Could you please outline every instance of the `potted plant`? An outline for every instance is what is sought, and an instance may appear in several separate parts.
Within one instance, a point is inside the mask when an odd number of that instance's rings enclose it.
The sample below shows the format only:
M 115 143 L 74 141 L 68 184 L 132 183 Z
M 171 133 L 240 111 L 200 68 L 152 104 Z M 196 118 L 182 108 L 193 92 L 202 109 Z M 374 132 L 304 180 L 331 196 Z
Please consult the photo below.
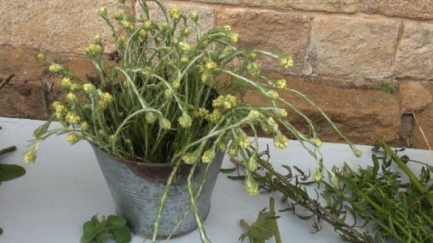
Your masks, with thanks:
M 66 134 L 66 139 L 71 145 L 81 140 L 87 140 L 92 146 L 114 199 L 118 213 L 126 218 L 133 231 L 155 240 L 186 233 L 198 227 L 202 242 L 207 240 L 203 222 L 209 211 L 210 197 L 223 156 L 226 151 L 229 156 L 242 158 L 247 169 L 245 183 L 246 191 L 253 196 L 259 190 L 252 174 L 257 168 L 259 130 L 274 137 L 274 145 L 282 150 L 289 144 L 288 136 L 298 139 L 318 161 L 317 179 L 323 170 L 318 149 L 321 144 L 311 121 L 288 101 L 279 97 L 279 92 L 291 92 L 299 95 L 315 106 L 309 99 L 298 92 L 287 87 L 284 79 L 274 80 L 262 74 L 257 60 L 263 56 L 273 58 L 284 68 L 290 68 L 293 64 L 292 57 L 266 51 L 245 49 L 235 46 L 239 36 L 228 26 L 214 28 L 204 33 L 199 28 L 199 16 L 197 12 L 186 14 L 177 8 L 167 9 L 161 0 L 155 0 L 150 3 L 138 1 L 144 14 L 138 17 L 123 13 L 114 13 L 114 19 L 121 28 L 118 32 L 105 7 L 101 7 L 98 12 L 112 30 L 116 51 L 110 54 L 111 62 L 104 61 L 104 46 L 100 37 L 96 36 L 93 41 L 84 51 L 93 63 L 96 76 L 87 81 L 81 79 L 63 65 L 49 61 L 42 53 L 37 57 L 50 63 L 49 70 L 53 73 L 61 75 L 61 88 L 66 96 L 53 103 L 55 113 L 45 124 L 36 129 L 29 150 L 24 153 L 24 161 L 31 162 L 35 161 L 38 144 L 53 134 Z M 302 116 L 310 127 L 308 135 L 301 132 L 287 120 L 287 108 Z M 245 91 L 265 99 L 267 104 L 255 105 L 242 101 Z M 155 4 L 163 18 L 160 22 L 150 17 L 148 4 Z M 49 128 L 51 122 L 56 119 L 62 124 L 60 128 Z M 245 128 L 251 130 L 251 136 L 246 135 Z M 319 109 L 328 121 L 328 117 Z M 339 134 L 338 129 L 330 122 Z

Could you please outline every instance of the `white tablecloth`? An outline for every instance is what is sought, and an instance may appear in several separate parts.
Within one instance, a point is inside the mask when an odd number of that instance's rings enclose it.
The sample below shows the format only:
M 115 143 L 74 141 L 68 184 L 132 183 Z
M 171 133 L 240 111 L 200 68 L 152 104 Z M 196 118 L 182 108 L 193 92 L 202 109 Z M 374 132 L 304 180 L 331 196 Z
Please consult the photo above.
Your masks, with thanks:
M 40 146 L 36 164 L 24 165 L 27 171 L 26 176 L 0 184 L 0 226 L 5 231 L 0 237 L 0 243 L 48 242 L 53 243 L 78 243 L 82 235 L 82 225 L 94 215 L 106 215 L 115 214 L 114 205 L 91 148 L 87 143 L 83 142 L 71 146 L 60 136 L 51 138 Z M 215 243 L 237 242 L 244 229 L 239 224 L 239 219 L 244 219 L 248 222 L 253 222 L 257 217 L 258 212 L 267 206 L 271 195 L 278 199 L 278 194 L 264 194 L 253 197 L 246 194 L 242 183 L 227 179 L 227 174 L 220 174 L 212 199 L 211 211 L 205 223 L 209 238 Z M 0 149 L 15 144 L 18 150 L 0 158 L 2 163 L 6 162 L 23 165 L 22 154 L 26 149 L 27 141 L 31 139 L 33 130 L 43 122 L 31 120 L 4 118 L 0 117 Z M 288 213 L 280 213 L 279 226 L 283 242 L 299 242 L 306 243 L 313 242 L 328 243 L 341 242 L 332 228 L 325 224 L 322 231 L 312 234 L 311 221 L 303 221 Z M 290 141 L 289 147 L 284 150 L 274 149 L 272 140 L 263 138 L 259 143 L 264 147 L 269 143 L 271 150 L 271 160 L 278 169 L 280 164 L 296 165 L 302 169 L 314 172 L 315 162 L 296 141 Z M 363 158 L 355 158 L 347 145 L 324 143 L 322 150 L 327 165 L 335 164 L 340 165 L 344 162 L 354 165 L 364 165 L 371 163 L 371 146 L 358 146 L 364 153 Z M 433 161 L 432 154 L 427 151 L 410 149 L 405 152 L 412 158 L 424 161 Z M 200 242 L 198 232 L 194 231 L 188 235 L 169 241 L 175 243 L 183 243 Z M 145 241 L 140 236 L 134 236 L 132 242 L 137 243 Z M 223 167 L 231 166 L 226 155 Z M 283 209 L 284 205 L 277 200 L 277 209 Z

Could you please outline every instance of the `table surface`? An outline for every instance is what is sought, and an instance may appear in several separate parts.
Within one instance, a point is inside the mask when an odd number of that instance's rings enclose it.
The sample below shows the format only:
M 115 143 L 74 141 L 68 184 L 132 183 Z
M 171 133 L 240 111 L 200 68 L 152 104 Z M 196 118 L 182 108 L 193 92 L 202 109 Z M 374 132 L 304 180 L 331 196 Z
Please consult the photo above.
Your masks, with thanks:
M 83 141 L 71 146 L 66 142 L 63 136 L 57 136 L 50 138 L 40 145 L 36 164 L 23 165 L 22 156 L 35 128 L 40 125 L 41 121 L 0 117 L 0 149 L 14 144 L 18 147 L 17 151 L 1 157 L 1 163 L 22 164 L 27 171 L 26 176 L 0 184 L 0 226 L 5 231 L 0 237 L 0 242 L 5 243 L 33 242 L 76 243 L 80 241 L 83 223 L 96 214 L 101 215 L 115 214 L 114 204 L 89 144 Z M 205 223 L 206 229 L 210 240 L 215 243 L 239 242 L 238 238 L 244 232 L 239 223 L 240 218 L 249 222 L 254 222 L 259 211 L 268 206 L 269 197 L 279 198 L 279 194 L 261 194 L 253 197 L 246 194 L 242 183 L 228 179 L 226 174 L 220 174 L 212 198 L 211 211 Z M 316 242 L 341 242 L 331 226 L 325 225 L 320 232 L 312 234 L 311 221 L 303 221 L 289 213 L 281 213 L 278 222 L 283 242 L 301 242 L 305 243 Z M 275 168 L 280 168 L 280 164 L 295 165 L 306 171 L 315 169 L 315 162 L 297 141 L 291 141 L 288 149 L 280 150 L 273 148 L 272 140 L 264 138 L 259 141 L 263 149 L 268 143 L 271 150 L 271 160 Z M 341 165 L 345 162 L 351 165 L 369 165 L 371 160 L 371 146 L 358 146 L 364 153 L 363 158 L 356 158 L 347 145 L 324 143 L 321 150 L 326 165 Z M 431 151 L 409 149 L 404 152 L 413 159 L 433 163 Z M 169 241 L 175 243 L 183 243 L 200 242 L 198 232 L 194 232 Z M 151 241 L 134 235 L 132 243 L 149 242 Z M 223 167 L 232 166 L 227 156 L 225 156 Z M 277 200 L 277 209 L 283 209 L 284 205 Z

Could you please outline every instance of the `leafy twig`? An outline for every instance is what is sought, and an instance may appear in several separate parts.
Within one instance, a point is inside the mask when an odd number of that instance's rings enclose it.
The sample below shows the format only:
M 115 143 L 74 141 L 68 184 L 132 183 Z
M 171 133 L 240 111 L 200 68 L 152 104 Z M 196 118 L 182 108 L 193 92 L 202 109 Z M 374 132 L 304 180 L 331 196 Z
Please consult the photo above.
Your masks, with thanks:
M 0 156 L 10 152 L 12 152 L 16 150 L 16 146 L 12 146 L 2 149 L 0 149 Z

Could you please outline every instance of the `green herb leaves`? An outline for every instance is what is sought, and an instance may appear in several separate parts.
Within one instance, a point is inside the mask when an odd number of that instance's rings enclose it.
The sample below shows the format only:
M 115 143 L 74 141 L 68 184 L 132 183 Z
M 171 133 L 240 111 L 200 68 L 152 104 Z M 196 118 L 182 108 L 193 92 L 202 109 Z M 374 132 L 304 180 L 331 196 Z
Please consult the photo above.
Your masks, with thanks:
M 276 221 L 279 216 L 276 216 L 274 199 L 270 197 L 269 204 L 269 212 L 266 212 L 265 209 L 260 212 L 257 219 L 253 224 L 249 225 L 242 219 L 240 222 L 242 226 L 248 230 L 241 235 L 239 239 L 243 242 L 248 237 L 250 243 L 266 243 L 264 242 L 274 236 L 276 243 L 282 243 L 281 238 L 278 227 L 277 221 Z
M 114 239 L 118 243 L 129 243 L 131 240 L 131 234 L 129 229 L 126 224 L 126 220 L 121 216 L 111 215 L 106 219 L 102 216 L 102 221 L 98 221 L 97 214 L 91 218 L 91 220 L 84 223 L 83 228 L 83 235 L 81 239 L 81 243 L 103 243 L 109 239 Z

